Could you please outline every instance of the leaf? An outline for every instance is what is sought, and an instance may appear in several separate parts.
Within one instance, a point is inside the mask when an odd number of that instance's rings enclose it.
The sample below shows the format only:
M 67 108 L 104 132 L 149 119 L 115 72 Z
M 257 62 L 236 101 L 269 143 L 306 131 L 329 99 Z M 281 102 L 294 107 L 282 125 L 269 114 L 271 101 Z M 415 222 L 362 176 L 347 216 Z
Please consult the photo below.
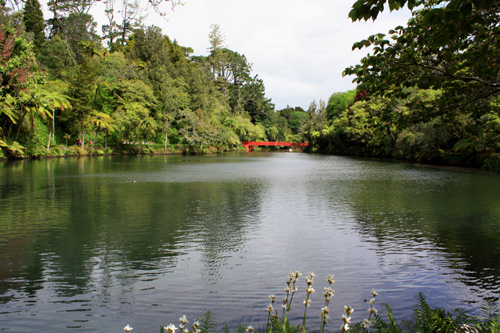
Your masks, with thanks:
M 389 0 L 389 7 L 392 12 L 395 8 L 396 10 L 396 0 Z

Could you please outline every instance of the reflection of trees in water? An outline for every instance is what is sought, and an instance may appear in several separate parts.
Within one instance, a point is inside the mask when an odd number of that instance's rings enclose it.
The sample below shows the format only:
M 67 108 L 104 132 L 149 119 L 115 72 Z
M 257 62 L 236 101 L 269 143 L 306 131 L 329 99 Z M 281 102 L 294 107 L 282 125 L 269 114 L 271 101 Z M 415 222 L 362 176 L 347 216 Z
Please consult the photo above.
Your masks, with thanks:
M 254 211 L 258 210 L 259 196 L 258 185 L 245 183 L 225 182 L 194 183 L 186 201 L 187 204 L 185 208 L 188 212 L 187 221 L 187 239 L 191 242 L 200 242 L 201 260 L 207 269 L 201 274 L 206 274 L 209 284 L 220 279 L 220 270 L 234 254 L 242 250 L 242 245 L 244 241 L 245 230 L 255 215 Z
M 147 200 L 149 195 L 162 197 L 162 188 L 139 189 L 149 194 L 134 193 L 133 183 L 115 184 L 97 177 L 77 177 L 84 170 L 94 169 L 102 170 L 107 168 L 106 163 L 84 159 L 72 159 L 70 165 L 63 159 L 23 162 L 1 170 L 3 178 L 2 190 L 7 189 L 8 193 L 2 193 L 2 198 L 10 198 L 1 202 L 0 231 L 0 291 L 6 301 L 15 296 L 9 290 L 19 292 L 29 296 L 48 286 L 60 296 L 69 297 L 87 292 L 89 288 L 96 288 L 95 280 L 100 279 L 105 282 L 102 286 L 124 283 L 127 279 L 137 280 L 136 274 L 126 273 L 135 269 L 157 271 L 156 275 L 175 265 L 178 253 L 175 248 L 175 232 L 178 228 L 178 224 L 158 219 Z M 62 173 L 54 174 L 54 169 L 63 166 Z
M 4 177 L 8 193 L 2 193 L 2 198 L 17 199 L 0 202 L 2 210 L 0 225 L 0 256 L 4 259 L 0 263 L 0 292 L 4 302 L 21 295 L 34 296 L 40 290 L 50 288 L 49 293 L 62 297 L 71 297 L 93 291 L 105 296 L 112 287 L 126 293 L 140 279 L 145 276 L 152 280 L 173 270 L 187 246 L 192 249 L 192 243 L 198 243 L 206 270 L 201 274 L 206 274 L 211 278 L 219 279 L 219 269 L 233 253 L 240 251 L 243 238 L 243 230 L 248 224 L 248 217 L 255 209 L 257 191 L 255 185 L 226 182 L 180 183 L 116 181 L 100 176 L 87 176 L 86 172 L 107 173 L 138 167 L 84 159 L 57 160 L 18 164 L 9 170 L 1 169 Z M 152 168 L 147 162 L 137 164 Z
M 437 252 L 442 253 L 445 259 L 440 263 L 460 274 L 460 281 L 476 289 L 489 291 L 500 296 L 500 241 L 500 197 L 498 190 L 500 183 L 499 178 L 475 174 L 455 173 L 452 178 L 438 179 L 429 178 L 417 179 L 388 179 L 366 180 L 356 186 L 351 186 L 349 190 L 351 197 L 351 207 L 361 235 L 365 235 L 367 241 L 377 244 L 378 252 L 382 259 L 384 254 L 400 250 L 415 253 L 432 249 Z

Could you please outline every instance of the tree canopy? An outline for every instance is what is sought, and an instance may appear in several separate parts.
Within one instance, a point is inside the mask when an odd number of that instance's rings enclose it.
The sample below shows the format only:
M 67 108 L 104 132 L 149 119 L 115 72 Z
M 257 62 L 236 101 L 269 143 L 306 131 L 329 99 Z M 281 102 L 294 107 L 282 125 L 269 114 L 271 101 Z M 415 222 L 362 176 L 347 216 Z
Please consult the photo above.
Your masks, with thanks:
M 387 34 L 376 34 L 354 44 L 352 49 L 371 48 L 373 53 L 363 58 L 359 64 L 346 69 L 343 75 L 354 75 L 359 90 L 365 89 L 372 93 L 403 93 L 404 87 L 417 86 L 424 88 L 443 89 L 443 100 L 455 106 L 473 105 L 475 107 L 500 92 L 499 70 L 500 60 L 497 53 L 500 48 L 500 2 L 487 0 L 426 0 L 422 1 L 410 0 L 357 0 L 349 14 L 353 21 L 360 20 L 376 19 L 378 14 L 388 6 L 390 10 L 397 10 L 406 5 L 409 9 L 413 9 L 413 15 L 406 27 L 397 26 Z
M 355 96 L 348 93 L 334 93 L 330 98 L 327 108 L 327 120 L 321 129 L 308 133 L 316 150 L 351 155 L 394 157 L 413 161 L 474 166 L 480 166 L 500 172 L 500 115 L 498 106 L 500 99 L 500 59 L 498 51 L 500 47 L 500 0 L 356 0 L 348 16 L 354 21 L 376 19 L 383 10 L 395 11 L 406 7 L 413 12 L 406 26 L 395 27 L 386 34 L 378 33 L 354 43 L 353 50 L 366 48 L 369 52 L 358 64 L 345 69 L 344 75 L 353 75 L 357 87 Z

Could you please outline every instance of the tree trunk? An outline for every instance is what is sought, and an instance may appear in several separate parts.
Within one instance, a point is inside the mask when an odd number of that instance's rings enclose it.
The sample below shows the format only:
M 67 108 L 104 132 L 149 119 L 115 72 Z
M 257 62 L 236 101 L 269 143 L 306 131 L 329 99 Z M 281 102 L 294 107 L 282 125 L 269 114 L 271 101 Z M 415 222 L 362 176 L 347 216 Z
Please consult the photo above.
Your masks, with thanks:
M 81 149 L 84 149 L 85 131 L 84 128 L 84 122 L 82 118 L 81 123 Z
M 20 120 L 19 123 L 18 129 L 15 137 L 14 141 L 17 141 L 19 134 L 21 128 L 26 114 L 27 112 L 26 110 L 22 115 Z
M 49 135 L 47 147 L 47 151 L 51 150 L 50 149 L 50 146 L 51 142 L 52 134 L 53 133 L 49 132 Z

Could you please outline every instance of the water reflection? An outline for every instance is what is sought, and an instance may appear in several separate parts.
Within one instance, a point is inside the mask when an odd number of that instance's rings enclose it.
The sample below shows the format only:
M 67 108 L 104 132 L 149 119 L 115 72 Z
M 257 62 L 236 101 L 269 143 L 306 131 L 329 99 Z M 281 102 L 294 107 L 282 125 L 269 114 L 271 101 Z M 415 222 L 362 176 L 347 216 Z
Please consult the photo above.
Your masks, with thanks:
M 430 294 L 431 304 L 454 307 L 465 302 L 478 303 L 484 296 L 499 296 L 500 276 L 500 210 L 499 177 L 337 157 L 296 154 L 235 154 L 215 157 L 108 157 L 9 162 L 0 167 L 0 302 L 4 319 L 0 329 L 24 331 L 42 324 L 54 331 L 77 328 L 81 331 L 111 331 L 129 324 L 143 331 L 155 330 L 164 319 L 174 320 L 184 313 L 194 317 L 209 309 L 213 310 L 222 324 L 264 320 L 267 295 L 282 290 L 281 281 L 289 270 L 314 271 L 321 278 L 331 272 L 337 275 L 335 310 L 340 314 L 345 303 L 358 309 L 365 307 L 364 300 L 372 287 L 382 289 L 381 299 L 391 304 L 401 316 L 409 314 L 414 294 L 420 291 Z M 312 303 L 311 316 L 321 306 Z M 473 303 L 468 309 L 478 309 Z
M 369 241 L 375 242 L 381 263 L 387 255 L 401 256 L 397 263 L 403 271 L 412 252 L 417 262 L 422 263 L 424 258 L 439 261 L 437 265 L 449 268 L 448 274 L 452 274 L 454 279 L 469 286 L 477 298 L 464 300 L 473 302 L 483 298 L 500 296 L 500 270 L 499 225 L 500 208 L 499 193 L 494 189 L 500 185 L 498 176 L 464 173 L 452 173 L 440 170 L 421 169 L 410 166 L 403 166 L 396 172 L 390 168 L 379 169 L 375 172 L 365 172 L 365 178 L 356 182 L 356 186 L 350 186 L 352 211 L 359 226 L 360 233 Z M 419 267 L 422 271 L 429 267 Z M 400 255 L 404 250 L 405 256 Z

